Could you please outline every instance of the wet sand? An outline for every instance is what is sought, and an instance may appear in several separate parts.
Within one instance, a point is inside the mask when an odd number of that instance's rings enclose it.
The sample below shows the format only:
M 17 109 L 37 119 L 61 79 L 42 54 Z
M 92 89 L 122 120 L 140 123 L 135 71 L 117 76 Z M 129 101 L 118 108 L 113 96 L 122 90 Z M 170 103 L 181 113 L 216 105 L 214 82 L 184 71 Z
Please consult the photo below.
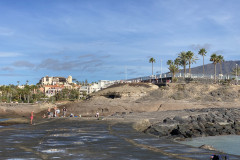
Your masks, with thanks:
M 58 118 L 54 119 L 42 119 L 39 121 L 35 121 L 35 125 L 23 124 L 13 125 L 0 128 L 0 155 L 1 159 L 82 159 L 86 160 L 99 159 L 137 159 L 141 160 L 150 159 L 163 159 L 174 160 L 178 159 L 191 160 L 209 159 L 210 155 L 214 153 L 219 154 L 224 154 L 214 151 L 210 151 L 180 144 L 167 139 L 154 137 L 137 131 L 132 128 L 133 123 L 127 122 L 118 122 L 111 120 L 97 120 L 93 118 L 83 120 L 82 118 Z M 240 159 L 240 156 L 229 155 L 230 159 Z

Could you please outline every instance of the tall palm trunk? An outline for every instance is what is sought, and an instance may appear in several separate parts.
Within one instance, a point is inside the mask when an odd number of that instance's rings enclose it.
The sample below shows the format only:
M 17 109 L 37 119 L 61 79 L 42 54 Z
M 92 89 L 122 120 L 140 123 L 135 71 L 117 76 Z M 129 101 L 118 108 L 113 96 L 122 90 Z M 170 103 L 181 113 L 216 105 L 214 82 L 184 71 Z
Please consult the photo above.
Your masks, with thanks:
M 189 61 L 189 74 L 191 74 L 191 61 Z
M 184 77 L 186 77 L 186 62 L 184 65 Z
M 204 55 L 203 57 L 203 77 L 204 75 Z
M 152 63 L 152 76 L 153 74 L 153 61 Z
M 215 69 L 215 77 L 214 75 L 215 82 L 216 84 L 216 63 L 214 63 Z
M 222 75 L 222 63 L 219 63 L 220 67 L 220 71 Z

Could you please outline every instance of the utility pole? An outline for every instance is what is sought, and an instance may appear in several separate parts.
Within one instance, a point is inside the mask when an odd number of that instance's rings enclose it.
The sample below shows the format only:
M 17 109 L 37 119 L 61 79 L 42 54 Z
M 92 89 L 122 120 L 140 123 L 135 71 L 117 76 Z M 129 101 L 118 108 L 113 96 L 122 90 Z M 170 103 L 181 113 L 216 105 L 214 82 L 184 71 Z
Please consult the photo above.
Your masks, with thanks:
M 125 78 L 126 82 L 128 77 L 127 76 L 127 66 L 125 66 Z
M 238 64 L 236 64 L 236 85 L 238 85 Z
M 162 81 L 162 59 L 160 59 L 161 67 L 161 83 Z

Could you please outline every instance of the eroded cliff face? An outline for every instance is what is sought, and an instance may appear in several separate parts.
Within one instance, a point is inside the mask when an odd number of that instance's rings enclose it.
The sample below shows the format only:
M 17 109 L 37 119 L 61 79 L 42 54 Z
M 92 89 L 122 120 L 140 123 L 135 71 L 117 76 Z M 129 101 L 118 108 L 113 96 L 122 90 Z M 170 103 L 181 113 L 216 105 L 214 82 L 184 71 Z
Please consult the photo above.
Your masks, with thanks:
M 200 101 L 207 102 L 205 101 L 212 102 L 229 102 L 238 101 L 240 96 L 240 86 L 232 85 L 205 84 L 196 83 L 184 84 L 173 83 L 168 86 L 163 87 L 159 87 L 150 83 L 148 84 L 142 83 L 138 84 L 120 84 L 93 94 L 90 96 L 95 97 L 103 97 L 113 99 L 125 99 L 129 98 L 138 102 L 142 102 L 152 100 L 152 101 L 161 100 L 183 100 L 191 102 L 196 102 Z
M 118 84 L 110 87 L 99 92 L 95 93 L 94 93 L 91 95 L 92 97 L 97 96 L 102 96 L 104 97 L 113 99 L 118 98 L 132 98 L 137 99 L 144 96 L 147 96 L 149 92 L 156 90 L 159 88 L 158 86 L 150 83 L 132 83 L 128 84 Z
M 119 84 L 90 95 L 90 99 L 82 102 L 78 102 L 65 105 L 72 112 L 76 112 L 81 115 L 92 116 L 98 111 L 103 115 L 120 114 L 127 114 L 133 112 L 148 112 L 166 110 L 176 110 L 196 108 L 221 107 L 233 107 L 239 102 L 240 92 L 240 86 L 231 85 L 227 86 L 226 85 L 208 84 L 188 83 L 190 84 L 169 84 L 169 86 L 159 87 L 153 84 L 139 83 L 133 84 Z

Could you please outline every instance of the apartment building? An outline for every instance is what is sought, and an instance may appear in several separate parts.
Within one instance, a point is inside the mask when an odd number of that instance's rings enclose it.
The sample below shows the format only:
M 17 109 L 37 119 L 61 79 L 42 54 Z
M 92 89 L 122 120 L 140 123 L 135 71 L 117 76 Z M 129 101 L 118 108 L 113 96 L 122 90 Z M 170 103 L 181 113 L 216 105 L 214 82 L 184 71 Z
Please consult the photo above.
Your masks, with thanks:
M 98 83 L 94 83 L 86 86 L 81 86 L 80 91 L 80 93 L 86 92 L 84 93 L 89 94 L 95 92 L 96 92 L 103 89 L 108 87 L 116 83 L 118 83 L 118 81 L 117 81 L 102 80 L 98 81 Z
M 52 77 L 46 76 L 42 78 L 41 77 L 40 84 L 43 85 L 58 85 L 71 84 L 72 82 L 72 76 L 68 76 L 67 78 L 63 77 Z
M 76 87 L 71 86 L 73 85 L 67 84 L 63 84 L 65 85 L 44 85 L 41 90 L 45 93 L 46 96 L 50 97 L 55 95 L 59 92 L 60 92 L 64 89 L 76 89 Z

